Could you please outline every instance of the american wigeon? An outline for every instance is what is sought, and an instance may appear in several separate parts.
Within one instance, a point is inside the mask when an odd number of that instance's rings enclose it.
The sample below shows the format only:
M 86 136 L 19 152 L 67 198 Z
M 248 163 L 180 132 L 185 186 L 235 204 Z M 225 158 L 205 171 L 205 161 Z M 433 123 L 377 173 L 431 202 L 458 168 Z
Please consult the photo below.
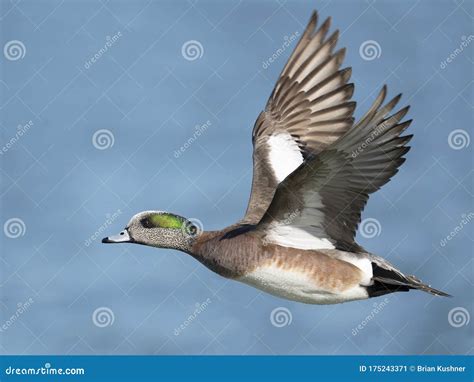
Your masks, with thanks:
M 369 298 L 395 292 L 417 289 L 439 296 L 449 296 L 425 284 L 413 276 L 405 275 L 385 260 L 368 252 L 356 243 L 354 239 L 363 209 L 370 195 L 390 180 L 404 161 L 411 135 L 401 136 L 412 120 L 403 121 L 409 107 L 393 112 L 400 95 L 384 104 L 387 90 L 385 85 L 366 114 L 356 124 L 352 115 L 356 104 L 351 100 L 354 85 L 349 82 L 351 68 L 340 69 L 345 49 L 335 50 L 339 31 L 326 38 L 331 21 L 328 19 L 317 29 L 317 13 L 314 12 L 305 31 L 282 72 L 264 110 L 258 117 L 253 130 L 253 178 L 251 196 L 245 216 L 241 221 L 220 231 L 202 232 L 192 221 L 174 214 L 158 211 L 145 211 L 134 216 L 120 234 L 102 239 L 104 243 L 135 243 L 161 248 L 173 248 L 189 254 L 213 271 L 225 277 L 240 281 L 280 297 L 311 304 L 329 304 Z

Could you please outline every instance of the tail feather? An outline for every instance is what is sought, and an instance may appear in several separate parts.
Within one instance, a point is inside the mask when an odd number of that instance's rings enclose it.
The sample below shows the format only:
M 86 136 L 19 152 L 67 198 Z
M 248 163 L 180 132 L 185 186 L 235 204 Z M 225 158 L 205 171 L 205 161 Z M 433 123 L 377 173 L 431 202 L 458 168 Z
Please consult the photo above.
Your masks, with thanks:
M 417 289 L 438 296 L 449 297 L 453 297 L 447 293 L 431 287 L 432 286 L 422 283 L 421 280 L 420 280 L 413 276 L 406 276 L 407 280 L 411 282 L 410 283 L 411 289 Z
M 430 285 L 425 284 L 414 276 L 406 276 L 402 274 L 394 269 L 387 269 L 381 267 L 375 263 L 372 263 L 373 273 L 372 279 L 375 283 L 368 287 L 369 297 L 381 296 L 382 295 L 402 291 L 408 291 L 414 289 L 420 290 L 437 296 L 451 297 L 449 294 L 431 287 Z

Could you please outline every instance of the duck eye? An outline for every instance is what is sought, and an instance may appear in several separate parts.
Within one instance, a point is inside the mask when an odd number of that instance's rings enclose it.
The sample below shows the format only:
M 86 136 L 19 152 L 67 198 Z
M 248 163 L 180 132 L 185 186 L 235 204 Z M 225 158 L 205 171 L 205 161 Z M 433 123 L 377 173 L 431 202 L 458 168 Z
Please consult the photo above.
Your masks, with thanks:
M 190 225 L 188 228 L 188 230 L 191 235 L 195 235 L 197 232 L 197 227 L 194 225 Z

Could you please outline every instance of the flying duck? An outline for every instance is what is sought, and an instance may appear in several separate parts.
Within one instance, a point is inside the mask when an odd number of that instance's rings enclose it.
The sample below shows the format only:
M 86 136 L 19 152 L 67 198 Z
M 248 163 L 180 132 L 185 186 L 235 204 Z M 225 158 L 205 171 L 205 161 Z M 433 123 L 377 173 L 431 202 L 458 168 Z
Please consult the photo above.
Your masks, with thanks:
M 351 99 L 355 85 L 349 83 L 351 68 L 341 68 L 346 49 L 335 50 L 338 37 L 338 30 L 327 37 L 331 22 L 329 17 L 318 29 L 317 12 L 313 12 L 309 23 L 281 73 L 265 108 L 258 117 L 253 129 L 253 181 L 247 211 L 241 221 L 219 231 L 202 231 L 192 220 L 164 211 L 144 211 L 133 216 L 124 230 L 117 235 L 104 238 L 102 243 L 134 243 L 160 248 L 169 248 L 185 252 L 219 275 L 244 283 L 279 297 L 308 304 L 332 304 L 375 297 L 391 293 L 416 289 L 439 296 L 450 296 L 433 288 L 413 276 L 404 274 L 384 259 L 367 251 L 355 242 L 355 234 L 369 196 L 390 180 L 404 161 L 412 135 L 402 135 L 412 120 L 403 120 L 410 107 L 394 111 L 401 94 L 385 103 L 387 88 L 383 86 L 371 107 L 357 123 L 352 116 L 356 105 Z

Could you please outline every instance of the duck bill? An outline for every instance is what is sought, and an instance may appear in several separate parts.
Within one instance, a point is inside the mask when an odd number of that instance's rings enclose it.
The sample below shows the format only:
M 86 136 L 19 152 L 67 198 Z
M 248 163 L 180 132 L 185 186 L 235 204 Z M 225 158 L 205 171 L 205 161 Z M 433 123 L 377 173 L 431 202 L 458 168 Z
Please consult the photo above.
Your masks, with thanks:
M 129 243 L 133 242 L 133 240 L 130 236 L 127 229 L 122 230 L 119 234 L 106 237 L 102 239 L 102 243 Z

